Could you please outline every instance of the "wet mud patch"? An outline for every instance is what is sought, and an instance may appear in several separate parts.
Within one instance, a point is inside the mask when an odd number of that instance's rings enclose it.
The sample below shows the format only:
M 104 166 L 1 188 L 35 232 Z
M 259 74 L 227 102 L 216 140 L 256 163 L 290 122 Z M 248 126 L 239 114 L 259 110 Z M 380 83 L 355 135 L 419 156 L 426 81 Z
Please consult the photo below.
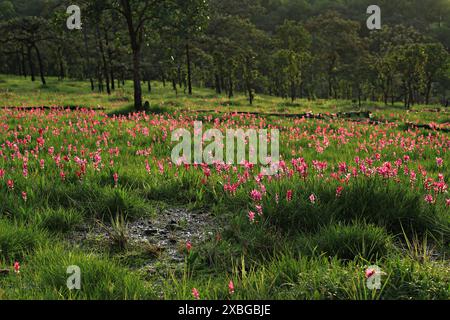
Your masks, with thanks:
M 186 255 L 186 244 L 188 240 L 194 247 L 212 238 L 219 231 L 215 225 L 211 214 L 201 211 L 191 211 L 184 208 L 171 208 L 162 210 L 154 217 L 149 217 L 127 222 L 125 230 L 126 248 L 120 252 L 116 252 L 117 256 L 127 264 L 134 268 L 146 268 L 149 272 L 153 272 L 156 265 L 161 263 L 168 264 L 179 264 L 184 263 Z M 116 229 L 110 224 L 94 224 L 82 228 L 72 233 L 69 237 L 69 242 L 80 247 L 114 248 Z

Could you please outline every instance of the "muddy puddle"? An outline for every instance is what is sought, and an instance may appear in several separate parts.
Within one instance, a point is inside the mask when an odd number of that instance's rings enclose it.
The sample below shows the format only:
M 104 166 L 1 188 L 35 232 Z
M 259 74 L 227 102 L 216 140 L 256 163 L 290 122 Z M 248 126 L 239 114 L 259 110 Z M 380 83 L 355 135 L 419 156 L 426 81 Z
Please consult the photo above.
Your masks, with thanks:
M 127 246 L 128 251 L 138 248 L 152 248 L 152 251 L 158 252 L 158 258 L 155 260 L 155 256 L 149 257 L 140 263 L 140 267 L 150 267 L 159 261 L 163 261 L 176 264 L 184 262 L 186 253 L 186 245 L 187 241 L 191 242 L 193 247 L 215 236 L 218 231 L 213 224 L 213 217 L 208 213 L 196 211 L 191 211 L 184 208 L 171 208 L 162 210 L 155 217 L 147 218 L 142 218 L 127 223 L 126 230 Z M 70 235 L 69 240 L 72 244 L 83 247 L 91 247 L 95 244 L 111 245 L 114 240 L 114 231 L 110 224 L 96 224 L 84 227 Z

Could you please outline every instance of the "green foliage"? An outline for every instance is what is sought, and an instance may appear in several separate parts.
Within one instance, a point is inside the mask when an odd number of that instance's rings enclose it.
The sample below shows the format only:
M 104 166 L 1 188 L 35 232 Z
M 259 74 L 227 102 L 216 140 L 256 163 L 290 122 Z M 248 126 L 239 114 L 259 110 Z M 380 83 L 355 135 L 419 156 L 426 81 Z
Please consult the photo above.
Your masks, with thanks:
M 8 261 L 12 261 L 20 259 L 25 256 L 27 252 L 32 252 L 38 245 L 44 241 L 45 235 L 37 229 L 25 226 L 22 224 L 14 224 L 4 219 L 0 219 L 0 259 Z
M 368 261 L 374 261 L 385 256 L 390 248 L 390 238 L 385 229 L 371 225 L 367 225 L 359 223 L 348 225 L 336 224 L 321 229 L 319 233 L 312 238 L 311 245 L 318 254 L 323 253 L 331 257 L 336 256 L 341 259 L 346 260 L 352 260 L 358 257 L 362 258 Z

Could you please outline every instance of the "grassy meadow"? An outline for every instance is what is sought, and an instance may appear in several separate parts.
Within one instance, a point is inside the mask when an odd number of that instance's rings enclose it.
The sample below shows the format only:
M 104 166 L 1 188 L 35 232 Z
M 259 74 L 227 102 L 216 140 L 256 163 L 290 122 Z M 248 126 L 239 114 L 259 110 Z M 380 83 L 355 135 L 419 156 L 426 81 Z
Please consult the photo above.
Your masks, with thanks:
M 132 113 L 132 82 L 128 82 L 111 95 L 92 93 L 88 82 L 49 78 L 45 87 L 26 79 L 5 75 L 0 77 L 0 262 L 0 299 L 365 299 L 450 299 L 450 195 L 447 190 L 450 173 L 450 110 L 436 106 L 415 106 L 407 112 L 401 104 L 389 106 L 365 100 L 360 110 L 353 101 L 315 100 L 289 100 L 257 95 L 253 106 L 249 105 L 244 94 L 233 97 L 217 96 L 213 90 L 195 88 L 193 97 L 154 82 L 151 93 L 144 92 L 144 100 L 150 101 L 150 109 L 144 113 Z M 212 165 L 178 165 L 171 162 L 171 132 L 178 128 L 191 128 L 194 120 L 201 120 L 206 128 L 276 128 L 280 130 L 281 171 L 275 176 L 260 176 L 258 166 L 236 166 L 219 163 Z M 72 265 L 79 266 L 82 274 L 81 290 L 68 290 L 66 268 Z M 368 270 L 375 265 L 381 269 L 381 288 L 372 290 L 367 287 Z M 337 112 L 372 111 L 371 120 L 333 117 Z M 145 229 L 139 238 L 133 236 L 143 220 L 154 223 L 168 218 L 167 227 Z M 183 211 L 187 218 L 161 216 L 173 208 Z M 330 115 L 324 118 L 283 116 L 304 113 Z M 428 125 L 432 128 L 410 127 L 410 123 Z

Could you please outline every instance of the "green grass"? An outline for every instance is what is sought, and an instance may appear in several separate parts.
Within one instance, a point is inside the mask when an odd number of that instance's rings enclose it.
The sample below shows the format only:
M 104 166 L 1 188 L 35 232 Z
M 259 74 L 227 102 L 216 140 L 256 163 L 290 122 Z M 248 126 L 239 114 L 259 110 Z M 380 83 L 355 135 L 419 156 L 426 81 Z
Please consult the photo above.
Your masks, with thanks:
M 257 94 L 252 106 L 249 105 L 247 97 L 239 93 L 230 99 L 225 95 L 217 95 L 212 89 L 195 88 L 191 97 L 179 89 L 176 94 L 169 83 L 164 86 L 161 82 L 153 81 L 151 94 L 146 89 L 146 85 L 142 84 L 144 101 L 149 101 L 152 112 L 169 112 L 175 110 L 199 110 L 211 112 L 219 111 L 224 112 L 254 112 L 282 114 L 325 113 L 332 113 L 358 111 L 372 111 L 374 119 L 382 121 L 389 120 L 404 122 L 415 122 L 419 121 L 425 123 L 435 122 L 441 124 L 450 123 L 450 112 L 438 105 L 417 105 L 412 107 L 410 111 L 406 112 L 401 102 L 386 106 L 382 103 L 371 101 L 363 101 L 361 109 L 353 101 L 319 99 L 312 101 L 304 99 L 299 99 L 294 103 L 281 98 Z M 86 81 L 68 80 L 61 81 L 53 77 L 48 77 L 45 88 L 39 81 L 33 82 L 22 77 L 6 75 L 0 75 L 0 106 L 50 107 L 55 106 L 97 108 L 104 108 L 113 114 L 125 114 L 133 109 L 133 87 L 131 81 L 126 81 L 125 85 L 118 88 L 109 96 L 105 93 L 99 93 L 91 90 L 90 83 Z M 437 114 L 434 109 L 440 109 L 441 113 Z
M 131 82 L 111 95 L 91 93 L 88 82 L 49 79 L 47 87 L 16 77 L 0 76 L 0 106 L 10 107 L 65 106 L 101 107 L 106 110 L 41 110 L 1 109 L 0 114 L 0 225 L 0 269 L 10 269 L 9 275 L 0 275 L 0 299 L 193 299 L 192 289 L 197 288 L 202 299 L 450 299 L 449 279 L 450 227 L 448 193 L 427 189 L 427 177 L 437 184 L 441 173 L 446 184 L 450 175 L 449 151 L 450 137 L 448 133 L 426 129 L 408 130 L 405 123 L 409 121 L 448 123 L 448 112 L 431 112 L 429 106 L 417 106 L 408 114 L 399 106 L 385 107 L 378 103 L 364 102 L 364 109 L 373 111 L 376 118 L 392 121 L 388 124 L 359 123 L 342 119 L 298 119 L 279 116 L 229 115 L 229 111 L 248 111 L 264 113 L 332 113 L 356 110 L 350 101 L 300 100 L 294 104 L 270 96 L 257 96 L 254 106 L 249 106 L 244 95 L 238 95 L 231 100 L 210 90 L 195 88 L 195 94 L 191 97 L 155 82 L 152 94 L 143 97 L 151 103 L 150 113 L 131 114 Z M 235 128 L 278 127 L 281 132 L 280 153 L 287 167 L 278 177 L 255 179 L 257 168 L 246 170 L 241 166 L 231 170 L 210 166 L 208 175 L 203 167 L 178 167 L 171 162 L 171 131 L 176 128 L 188 128 L 194 119 L 204 120 L 205 127 Z M 204 242 L 194 243 L 189 255 L 183 247 L 185 262 L 177 265 L 166 259 L 160 249 L 149 243 L 134 245 L 129 236 L 129 223 L 141 218 L 157 218 L 162 207 L 181 206 L 213 214 L 213 225 L 219 234 L 209 234 L 205 228 Z M 369 265 L 378 265 L 384 272 L 381 290 L 368 290 L 363 272 Z M 71 291 L 66 288 L 67 268 L 77 264 L 82 270 L 82 291 Z M 110 228 L 108 240 L 99 234 L 81 244 L 73 234 L 94 227 Z M 308 165 L 304 176 L 291 162 L 302 157 Z M 262 201 L 252 200 L 251 191 L 264 189 Z M 327 168 L 321 173 L 313 165 L 316 160 L 327 163 Z M 375 172 L 364 174 L 359 165 L 362 161 Z M 240 182 L 235 192 L 226 191 L 225 185 Z M 248 216 L 249 211 L 262 212 L 250 223 Z M 12 271 L 15 260 L 21 263 L 20 274 Z M 235 285 L 236 291 L 231 295 L 227 286 L 231 279 Z M 410 171 L 417 173 L 417 182 L 410 181 Z M 433 204 L 424 201 L 425 195 L 433 195 Z M 435 162 L 439 156 L 444 162 L 440 168 Z M 388 177 L 379 173 L 385 169 L 390 168 Z M 346 170 L 339 171 L 340 164 L 346 162 Z M 14 189 L 6 182 L 14 180 Z M 176 239 L 181 244 L 190 239 Z

